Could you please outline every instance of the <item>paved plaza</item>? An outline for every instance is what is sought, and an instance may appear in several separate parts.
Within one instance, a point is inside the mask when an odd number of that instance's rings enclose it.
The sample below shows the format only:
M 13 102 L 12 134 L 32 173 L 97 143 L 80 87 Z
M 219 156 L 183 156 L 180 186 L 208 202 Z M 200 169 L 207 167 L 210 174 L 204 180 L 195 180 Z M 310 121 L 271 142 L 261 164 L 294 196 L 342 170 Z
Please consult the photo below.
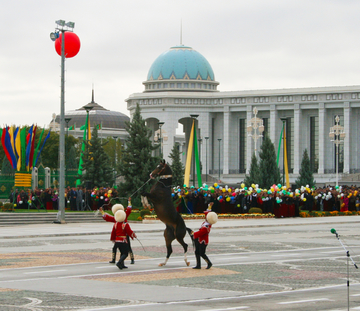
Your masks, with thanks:
M 135 264 L 131 265 L 129 259 L 125 262 L 129 269 L 121 270 L 109 263 L 112 245 L 109 239 L 112 223 L 50 224 L 1 227 L 0 235 L 0 310 L 174 310 L 277 310 L 347 310 L 349 297 L 349 310 L 360 310 L 360 273 L 346 255 L 342 242 L 355 262 L 360 264 L 359 216 L 337 217 L 220 220 L 213 227 L 207 252 L 214 266 L 206 271 L 204 262 L 201 270 L 190 269 L 196 263 L 189 236 L 185 238 L 189 246 L 188 257 L 191 263 L 189 267 L 185 265 L 181 246 L 173 241 L 173 254 L 164 268 L 157 265 L 164 261 L 166 252 L 163 234 L 164 226 L 161 222 L 145 223 L 131 223 L 131 227 L 137 233 L 138 239 L 131 242 L 135 256 Z M 196 229 L 201 225 L 201 220 L 185 221 L 188 227 Z M 333 227 L 340 235 L 340 241 L 330 231 Z M 348 278 L 350 286 L 346 286 Z

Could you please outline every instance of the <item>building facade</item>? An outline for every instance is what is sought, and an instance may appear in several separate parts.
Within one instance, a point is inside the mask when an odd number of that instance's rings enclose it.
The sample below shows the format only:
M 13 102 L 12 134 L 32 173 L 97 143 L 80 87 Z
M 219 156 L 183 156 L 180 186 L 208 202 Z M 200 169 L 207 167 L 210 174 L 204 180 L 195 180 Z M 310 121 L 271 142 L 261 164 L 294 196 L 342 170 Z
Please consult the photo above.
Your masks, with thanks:
M 154 132 L 159 129 L 159 122 L 165 122 L 161 127 L 168 139 L 161 142 L 164 158 L 169 161 L 168 157 L 177 139 L 178 129 L 182 128 L 185 138 L 180 147 L 186 154 L 193 118 L 195 118 L 202 166 L 202 173 L 217 176 L 225 183 L 232 183 L 241 181 L 249 170 L 251 158 L 256 148 L 258 155 L 263 137 L 255 141 L 248 133 L 248 127 L 256 109 L 258 118 L 263 119 L 264 133 L 270 136 L 277 152 L 283 125 L 286 133 L 286 145 L 290 182 L 294 183 L 299 174 L 303 153 L 307 149 L 315 179 L 319 185 L 335 183 L 336 171 L 343 175 L 360 173 L 359 153 L 360 86 L 321 87 L 265 90 L 220 92 L 211 66 L 201 54 L 187 46 L 175 46 L 158 57 L 150 68 L 143 92 L 130 95 L 126 100 L 131 116 L 139 103 L 142 116 Z M 329 136 L 330 129 L 336 124 L 336 115 L 340 118 L 339 125 L 344 128 L 345 136 L 337 151 L 336 146 Z M 279 163 L 283 163 L 283 145 L 279 153 L 280 159 Z M 284 165 L 279 164 L 281 172 Z

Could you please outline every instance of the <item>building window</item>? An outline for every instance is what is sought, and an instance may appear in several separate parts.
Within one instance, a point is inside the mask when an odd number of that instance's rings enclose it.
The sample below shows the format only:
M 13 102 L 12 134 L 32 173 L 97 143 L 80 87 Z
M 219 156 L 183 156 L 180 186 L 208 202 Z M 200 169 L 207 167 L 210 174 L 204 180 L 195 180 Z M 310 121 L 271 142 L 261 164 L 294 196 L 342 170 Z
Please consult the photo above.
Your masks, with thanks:
M 175 99 L 175 104 L 178 104 L 179 103 L 179 99 Z
M 160 105 L 162 103 L 162 99 L 160 99 L 158 101 Z
M 181 83 L 177 83 L 177 88 L 181 88 Z
M 241 99 L 239 98 L 237 98 L 236 101 L 237 104 L 239 104 Z
M 292 102 L 293 100 L 293 96 L 289 96 L 289 101 Z
M 282 102 L 282 97 L 280 95 L 278 98 L 278 102 Z
M 153 100 L 150 100 L 149 103 L 151 106 L 153 104 Z
M 204 99 L 201 99 L 200 104 L 204 104 L 205 103 Z
M 143 105 L 143 100 L 140 100 L 140 105 Z
M 168 83 L 164 83 L 164 88 L 167 88 L 168 87 Z
M 235 99 L 233 97 L 231 100 L 231 104 L 234 104 L 235 103 Z
M 318 146 L 319 138 L 319 124 L 318 117 L 316 116 L 314 117 L 310 117 L 310 155 L 309 153 L 310 161 L 310 167 L 312 171 L 312 172 L 316 173 L 318 170 L 318 164 L 319 150 Z
M 308 101 L 311 101 L 312 99 L 312 95 L 308 95 L 307 98 Z
M 184 83 L 184 88 L 189 88 L 189 84 L 188 83 Z
M 154 99 L 154 104 L 157 104 L 157 99 Z
M 170 88 L 174 88 L 175 86 L 175 84 L 174 83 L 170 83 Z
M 195 83 L 191 83 L 191 88 L 195 88 Z
M 262 103 L 264 102 L 264 98 L 262 97 L 261 96 L 259 100 L 261 104 Z
M 198 99 L 195 99 L 194 102 L 194 104 L 198 104 Z
M 191 104 L 193 102 L 191 101 L 193 100 L 189 99 L 187 100 L 188 104 Z
M 242 98 L 241 101 L 244 105 L 246 103 L 246 99 L 244 98 Z
M 219 99 L 219 103 L 222 104 L 223 103 L 223 99 Z
M 306 96 L 304 94 L 302 97 L 301 95 L 301 100 L 304 101 L 306 100 Z
M 197 88 L 200 89 L 201 89 L 201 84 L 199 83 L 197 83 Z
M 185 104 L 185 99 L 181 99 L 181 104 Z
M 351 93 L 351 98 L 354 99 L 356 99 L 356 94 L 354 92 L 352 95 Z
M 258 103 L 259 102 L 259 98 L 255 97 L 254 99 L 254 103 Z
M 326 97 L 327 100 L 330 100 L 331 99 L 331 95 L 329 94 L 327 94 Z
M 313 98 L 316 102 L 317 99 L 317 95 L 314 95 Z
M 337 95 L 339 96 L 339 100 L 343 99 L 342 98 L 342 94 Z
M 284 96 L 284 102 L 287 102 L 288 100 L 288 96 Z

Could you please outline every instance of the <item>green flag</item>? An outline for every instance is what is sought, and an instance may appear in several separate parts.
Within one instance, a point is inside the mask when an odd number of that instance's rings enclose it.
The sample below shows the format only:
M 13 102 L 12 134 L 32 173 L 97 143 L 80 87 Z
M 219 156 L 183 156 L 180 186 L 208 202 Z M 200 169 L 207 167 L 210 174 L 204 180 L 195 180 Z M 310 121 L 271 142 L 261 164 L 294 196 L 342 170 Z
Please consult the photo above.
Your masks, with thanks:
M 78 175 L 82 175 L 82 170 L 83 158 L 83 154 L 85 150 L 86 147 L 85 142 L 87 138 L 86 131 L 88 120 L 88 115 L 87 113 L 86 121 L 85 125 L 80 128 L 82 130 L 84 130 L 83 138 L 82 149 L 80 156 L 79 162 Z M 80 186 L 81 184 L 81 180 L 79 177 L 76 181 L 76 186 Z
M 37 166 L 36 165 L 37 156 L 39 147 L 45 130 L 45 128 L 43 128 L 42 132 L 41 132 L 37 146 L 34 153 L 33 162 L 33 167 Z
M 279 165 L 279 161 L 281 146 L 282 137 L 284 128 L 284 122 L 283 125 L 280 136 L 278 149 L 277 158 L 277 166 Z
M 198 186 L 199 188 L 202 187 L 202 180 L 201 175 L 200 162 L 198 150 L 198 143 L 196 131 L 196 129 L 195 127 L 194 134 L 194 149 L 195 149 L 194 153 L 196 165 L 196 170 L 198 182 Z

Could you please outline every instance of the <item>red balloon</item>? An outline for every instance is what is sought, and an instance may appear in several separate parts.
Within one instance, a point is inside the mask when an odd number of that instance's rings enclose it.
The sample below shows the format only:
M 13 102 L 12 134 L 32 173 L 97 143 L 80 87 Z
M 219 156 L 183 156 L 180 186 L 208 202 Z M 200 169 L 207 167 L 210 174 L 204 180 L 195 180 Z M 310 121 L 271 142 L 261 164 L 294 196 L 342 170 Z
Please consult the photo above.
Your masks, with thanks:
M 78 36 L 75 33 L 71 32 L 65 32 L 65 42 L 64 53 L 66 58 L 71 58 L 75 56 L 76 56 L 80 49 L 80 40 Z M 57 53 L 61 56 L 61 46 L 62 40 L 61 42 L 62 37 L 62 33 L 61 32 L 59 38 L 56 39 L 55 44 L 55 49 Z

